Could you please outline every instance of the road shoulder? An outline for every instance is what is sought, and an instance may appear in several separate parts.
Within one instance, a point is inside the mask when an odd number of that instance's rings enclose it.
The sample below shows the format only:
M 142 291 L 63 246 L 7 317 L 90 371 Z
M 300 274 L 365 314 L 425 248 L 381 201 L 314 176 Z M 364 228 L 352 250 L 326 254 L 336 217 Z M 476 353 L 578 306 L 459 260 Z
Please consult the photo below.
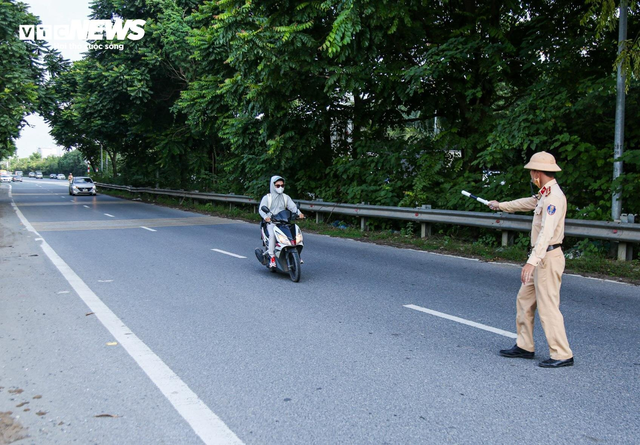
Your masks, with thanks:
M 0 264 L 2 270 L 0 300 L 0 412 L 4 413 L 2 435 L 14 432 L 13 438 L 28 434 L 20 443 L 46 444 L 71 442 L 113 444 L 141 441 L 145 443 L 201 443 L 198 438 L 125 351 L 102 325 L 43 253 L 36 235 L 26 230 L 12 207 L 5 187 L 0 190 Z

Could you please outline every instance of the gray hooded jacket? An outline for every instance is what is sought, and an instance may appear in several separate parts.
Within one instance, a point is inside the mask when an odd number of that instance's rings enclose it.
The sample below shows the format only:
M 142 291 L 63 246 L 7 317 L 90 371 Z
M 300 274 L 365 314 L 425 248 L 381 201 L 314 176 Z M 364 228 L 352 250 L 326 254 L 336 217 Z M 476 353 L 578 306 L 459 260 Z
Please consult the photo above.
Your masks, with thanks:
M 270 208 L 270 212 L 273 216 L 286 208 L 295 214 L 299 214 L 299 210 L 291 198 L 284 193 L 280 194 L 276 192 L 275 183 L 279 180 L 284 180 L 281 176 L 276 175 L 271 177 L 270 182 L 270 194 L 265 195 L 262 199 L 259 206 L 259 212 L 264 220 L 269 215 L 261 210 L 264 205 Z M 271 196 L 271 205 L 269 206 L 269 196 Z

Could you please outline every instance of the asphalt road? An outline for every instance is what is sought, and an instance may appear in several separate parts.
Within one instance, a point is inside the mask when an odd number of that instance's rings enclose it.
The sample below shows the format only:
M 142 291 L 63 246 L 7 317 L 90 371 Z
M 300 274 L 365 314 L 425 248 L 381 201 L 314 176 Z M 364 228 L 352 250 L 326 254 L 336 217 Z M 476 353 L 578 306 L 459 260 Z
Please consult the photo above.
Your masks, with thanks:
M 260 240 L 256 225 L 107 197 L 69 197 L 64 181 L 28 180 L 0 188 L 0 412 L 11 411 L 31 436 L 18 443 L 180 444 L 203 443 L 292 444 L 558 443 L 638 443 L 640 429 L 640 287 L 565 275 L 562 290 L 562 309 L 576 362 L 574 368 L 540 369 L 536 363 L 549 357 L 542 329 L 536 325 L 536 360 L 501 358 L 496 351 L 514 345 L 515 303 L 520 271 L 517 267 L 306 234 L 301 283 L 292 283 L 287 276 L 269 273 L 252 255 Z

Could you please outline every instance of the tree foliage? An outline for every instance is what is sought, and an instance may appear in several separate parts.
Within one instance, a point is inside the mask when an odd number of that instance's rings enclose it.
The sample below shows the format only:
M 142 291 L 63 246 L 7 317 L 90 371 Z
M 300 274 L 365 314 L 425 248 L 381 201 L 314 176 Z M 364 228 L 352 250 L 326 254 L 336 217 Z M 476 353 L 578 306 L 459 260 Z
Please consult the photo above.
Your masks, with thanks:
M 101 147 L 119 167 L 115 180 L 136 184 L 153 184 L 262 195 L 272 173 L 285 176 L 293 196 L 322 198 L 331 201 L 413 206 L 429 204 L 439 208 L 480 209 L 479 204 L 460 196 L 460 189 L 474 190 L 491 199 L 512 199 L 529 193 L 528 178 L 522 166 L 535 151 L 552 151 L 564 171 L 558 176 L 571 202 L 571 217 L 608 218 L 612 187 L 623 187 L 623 212 L 640 213 L 640 185 L 639 128 L 628 123 L 624 175 L 612 184 L 612 167 L 617 35 L 614 28 L 601 25 L 610 5 L 609 0 L 595 0 L 587 4 L 570 1 L 466 1 L 312 0 L 308 1 L 274 0 L 98 0 L 93 3 L 93 18 L 146 18 L 144 39 L 125 42 L 123 51 L 92 50 L 84 60 L 67 65 L 59 60 L 46 90 L 52 99 L 45 108 L 56 139 L 66 147 L 77 147 L 90 160 Z M 638 120 L 639 81 L 629 76 L 627 123 Z M 637 35 L 639 28 L 634 1 L 629 23 L 630 35 Z
M 19 25 L 36 25 L 40 23 L 39 19 L 29 12 L 26 4 L 12 0 L 0 0 L 0 158 L 12 156 L 15 151 L 15 140 L 19 137 L 21 129 L 26 125 L 26 116 L 37 110 L 39 88 L 43 78 L 43 71 L 40 60 L 49 52 L 44 41 L 23 41 L 18 38 Z
M 43 159 L 39 153 L 32 153 L 28 158 L 20 158 L 14 157 L 10 159 L 10 171 L 22 171 L 25 176 L 30 172 L 41 171 L 45 177 L 51 174 L 57 174 L 61 173 L 67 176 L 71 173 L 75 176 L 83 176 L 87 174 L 87 165 L 85 162 L 83 154 L 77 150 L 65 153 L 61 156 L 49 156 Z
M 606 31 L 613 31 L 617 29 L 619 25 L 620 16 L 619 12 L 623 1 L 616 2 L 615 0 L 586 0 L 590 7 L 587 13 L 583 18 L 582 23 L 595 22 L 598 36 L 602 34 Z M 615 62 L 616 68 L 619 64 L 625 76 L 627 92 L 633 78 L 637 79 L 640 78 L 640 32 L 632 30 L 632 33 L 627 35 L 628 38 L 620 43 L 620 51 Z M 628 13 L 632 18 L 636 18 L 640 12 L 640 3 L 636 0 L 623 0 L 627 7 Z

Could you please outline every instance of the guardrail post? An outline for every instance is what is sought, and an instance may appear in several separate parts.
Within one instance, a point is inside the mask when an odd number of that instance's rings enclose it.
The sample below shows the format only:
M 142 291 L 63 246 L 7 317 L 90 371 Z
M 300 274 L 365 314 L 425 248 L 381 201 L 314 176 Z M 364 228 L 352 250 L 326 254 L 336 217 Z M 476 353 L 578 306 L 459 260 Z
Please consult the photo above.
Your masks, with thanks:
M 511 246 L 514 244 L 515 233 L 512 231 L 508 231 L 504 230 L 506 231 L 502 231 L 502 247 L 506 247 Z
M 367 218 L 365 217 L 361 217 L 361 231 L 366 231 L 368 230 L 367 225 Z M 361 205 L 367 205 L 370 203 L 361 202 Z
M 618 242 L 618 253 L 617 257 L 618 261 L 629 261 L 632 259 L 633 249 L 631 244 L 625 243 L 620 242 L 619 244 Z
M 627 261 L 631 261 L 633 258 L 633 244 L 629 243 L 627 249 Z M 628 222 L 631 223 L 635 223 L 635 217 L 639 215 L 632 214 L 628 214 Z
M 617 261 L 631 261 L 633 257 L 633 245 L 630 243 L 619 242 L 617 248 Z M 635 214 L 628 214 L 624 213 L 620 215 L 620 222 L 625 223 L 633 223 L 635 218 Z
M 320 212 L 316 212 L 316 223 L 318 224 L 324 222 L 324 214 Z M 323 199 L 318 199 L 315 201 L 322 202 L 323 202 Z
M 421 223 L 421 238 L 431 237 L 432 233 L 432 225 L 428 223 Z M 425 209 L 429 210 L 432 208 L 431 205 L 423 205 L 421 209 Z

